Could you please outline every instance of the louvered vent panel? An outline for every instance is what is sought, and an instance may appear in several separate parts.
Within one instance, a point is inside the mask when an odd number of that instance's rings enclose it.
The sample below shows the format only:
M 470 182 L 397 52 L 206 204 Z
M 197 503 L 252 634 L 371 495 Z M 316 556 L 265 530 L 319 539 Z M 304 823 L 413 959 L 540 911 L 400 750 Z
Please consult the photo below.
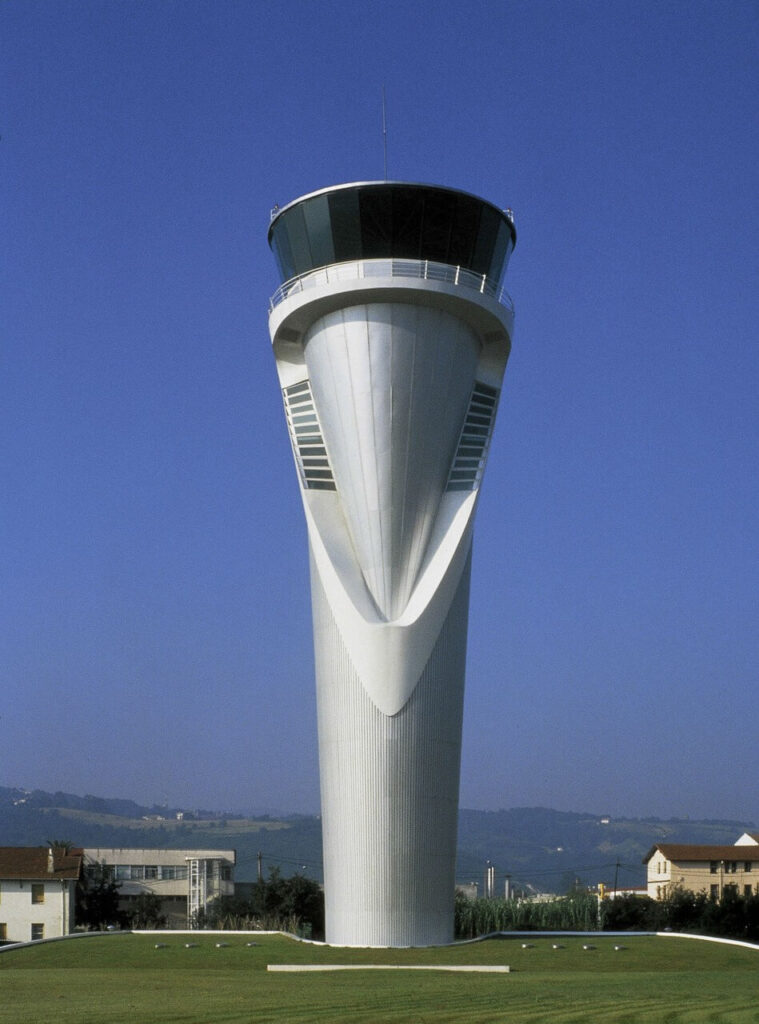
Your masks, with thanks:
M 480 483 L 484 470 L 497 406 L 498 390 L 480 382 L 476 382 L 474 387 L 446 488 L 447 491 L 474 490 Z
M 304 487 L 311 489 L 336 490 L 332 471 L 327 454 L 314 404 L 309 380 L 305 380 L 282 390 L 290 437 Z

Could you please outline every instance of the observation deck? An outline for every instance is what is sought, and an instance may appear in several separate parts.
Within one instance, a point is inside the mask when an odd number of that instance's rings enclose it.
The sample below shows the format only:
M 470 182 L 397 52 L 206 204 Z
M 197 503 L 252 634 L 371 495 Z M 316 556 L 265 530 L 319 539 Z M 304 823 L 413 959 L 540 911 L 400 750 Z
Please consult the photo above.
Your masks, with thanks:
M 443 282 L 470 289 L 490 296 L 513 313 L 514 307 L 511 297 L 504 287 L 500 287 L 485 275 L 476 274 L 459 266 L 422 260 L 375 259 L 363 261 L 330 264 L 292 278 L 282 283 L 270 299 L 269 308 L 270 313 L 288 297 L 315 287 L 352 281 L 368 281 L 372 279 L 404 278 Z
M 386 181 L 343 184 L 311 193 L 273 211 L 268 236 L 284 284 L 301 278 L 314 271 L 335 264 L 356 264 L 371 260 L 409 261 L 399 273 L 404 277 L 413 264 L 420 268 L 443 265 L 454 269 L 457 283 L 474 285 L 487 294 L 500 296 L 501 283 L 517 237 L 511 213 L 468 193 L 441 186 Z M 426 277 L 425 269 L 414 270 L 410 276 Z

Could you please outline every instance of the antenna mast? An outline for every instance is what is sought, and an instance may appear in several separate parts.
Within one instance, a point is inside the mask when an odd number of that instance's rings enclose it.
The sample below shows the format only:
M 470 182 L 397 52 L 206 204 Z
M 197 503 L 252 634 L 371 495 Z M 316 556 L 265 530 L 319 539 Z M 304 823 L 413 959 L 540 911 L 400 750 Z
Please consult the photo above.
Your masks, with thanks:
M 383 142 L 384 164 L 384 180 L 388 181 L 387 164 L 387 136 L 386 113 L 386 107 L 385 86 L 383 83 L 382 90 L 382 120 Z

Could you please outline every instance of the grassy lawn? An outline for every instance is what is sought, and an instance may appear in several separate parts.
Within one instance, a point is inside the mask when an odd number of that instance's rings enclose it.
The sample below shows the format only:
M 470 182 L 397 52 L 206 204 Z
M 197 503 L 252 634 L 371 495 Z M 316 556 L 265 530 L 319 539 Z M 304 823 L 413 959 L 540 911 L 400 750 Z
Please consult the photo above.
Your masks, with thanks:
M 759 1024 L 759 951 L 675 938 L 532 938 L 533 948 L 522 949 L 523 938 L 505 938 L 466 946 L 417 950 L 347 950 L 305 945 L 280 936 L 259 936 L 255 947 L 246 947 L 252 936 L 198 934 L 190 936 L 109 935 L 48 944 L 0 953 L 0 1022 L 12 1024 L 228 1024 L 401 1024 L 537 1024 Z M 510 964 L 511 974 L 448 974 L 441 972 L 367 971 L 297 974 L 268 974 L 267 963 L 330 963 L 449 964 Z M 582 950 L 583 942 L 593 942 L 596 950 Z M 622 941 L 628 948 L 618 952 L 613 947 Z M 553 950 L 556 940 L 566 948 Z M 184 948 L 192 940 L 198 948 Z

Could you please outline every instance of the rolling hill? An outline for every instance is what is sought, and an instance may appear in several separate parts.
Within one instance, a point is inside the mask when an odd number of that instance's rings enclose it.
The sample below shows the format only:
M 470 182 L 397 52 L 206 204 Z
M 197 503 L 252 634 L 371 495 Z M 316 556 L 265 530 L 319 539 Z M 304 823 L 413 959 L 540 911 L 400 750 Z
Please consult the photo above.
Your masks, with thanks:
M 321 819 L 317 816 L 243 816 L 228 812 L 201 811 L 141 805 L 133 801 L 0 787 L 0 845 L 40 845 L 54 839 L 66 839 L 80 846 L 237 849 L 237 881 L 255 880 L 259 850 L 265 867 L 280 866 L 284 875 L 300 872 L 321 879 Z M 657 841 L 731 844 L 745 830 L 757 828 L 751 822 L 606 818 L 600 814 L 565 812 L 542 808 L 517 808 L 496 811 L 460 810 L 457 881 L 481 881 L 488 860 L 496 866 L 498 891 L 502 891 L 504 875 L 511 875 L 513 883 L 536 891 L 565 892 L 577 878 L 582 884 L 613 883 L 616 877 L 619 886 L 642 885 L 646 879 L 641 857 Z

